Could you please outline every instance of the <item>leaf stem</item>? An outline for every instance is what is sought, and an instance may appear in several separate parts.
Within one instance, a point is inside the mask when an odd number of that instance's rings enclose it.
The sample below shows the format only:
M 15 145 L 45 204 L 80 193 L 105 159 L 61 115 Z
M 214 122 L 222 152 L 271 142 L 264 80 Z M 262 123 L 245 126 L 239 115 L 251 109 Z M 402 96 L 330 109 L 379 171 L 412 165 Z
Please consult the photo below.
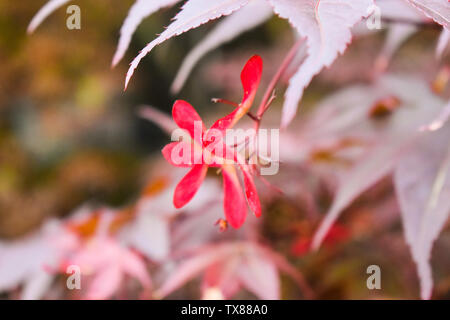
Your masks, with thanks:
M 214 103 L 221 103 L 233 106 L 233 107 L 238 108 L 239 106 L 240 105 L 236 103 L 225 99 L 219 98 L 213 98 L 210 100 Z

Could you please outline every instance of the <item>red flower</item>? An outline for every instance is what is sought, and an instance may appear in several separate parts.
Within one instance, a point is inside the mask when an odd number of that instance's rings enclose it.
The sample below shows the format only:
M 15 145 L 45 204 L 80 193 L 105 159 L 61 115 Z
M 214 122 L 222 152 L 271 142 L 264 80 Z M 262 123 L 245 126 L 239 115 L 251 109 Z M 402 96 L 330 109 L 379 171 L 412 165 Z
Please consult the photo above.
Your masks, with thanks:
M 254 183 L 250 168 L 240 157 L 234 149 L 224 143 L 224 132 L 231 127 L 248 112 L 252 104 L 261 78 L 262 68 L 262 59 L 258 56 L 252 56 L 241 71 L 241 80 L 244 91 L 243 100 L 232 113 L 216 121 L 207 131 L 200 117 L 193 107 L 187 101 L 179 100 L 174 103 L 172 114 L 174 120 L 178 127 L 184 130 L 183 140 L 170 143 L 163 148 L 162 153 L 167 161 L 177 167 L 191 167 L 191 169 L 178 184 L 175 190 L 173 201 L 176 208 L 180 208 L 187 204 L 194 196 L 201 185 L 206 175 L 208 167 L 220 167 L 223 176 L 224 196 L 224 210 L 226 219 L 232 227 L 238 228 L 244 223 L 247 211 L 245 197 L 251 209 L 258 218 L 261 214 L 261 207 Z M 239 165 L 244 177 L 245 198 L 235 169 L 235 164 Z

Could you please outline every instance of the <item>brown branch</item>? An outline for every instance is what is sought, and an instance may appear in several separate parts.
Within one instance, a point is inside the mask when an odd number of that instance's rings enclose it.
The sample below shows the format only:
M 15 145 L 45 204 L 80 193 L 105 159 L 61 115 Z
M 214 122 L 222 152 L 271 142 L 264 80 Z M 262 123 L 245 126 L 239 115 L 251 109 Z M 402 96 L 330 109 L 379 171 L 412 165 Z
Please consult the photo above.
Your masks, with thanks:
M 418 27 L 423 27 L 437 29 L 441 29 L 443 28 L 439 25 L 431 21 L 432 22 L 420 21 L 416 21 L 408 19 L 402 18 L 394 18 L 396 19 L 390 18 L 381 18 L 381 21 L 387 23 L 397 23 L 414 25 Z

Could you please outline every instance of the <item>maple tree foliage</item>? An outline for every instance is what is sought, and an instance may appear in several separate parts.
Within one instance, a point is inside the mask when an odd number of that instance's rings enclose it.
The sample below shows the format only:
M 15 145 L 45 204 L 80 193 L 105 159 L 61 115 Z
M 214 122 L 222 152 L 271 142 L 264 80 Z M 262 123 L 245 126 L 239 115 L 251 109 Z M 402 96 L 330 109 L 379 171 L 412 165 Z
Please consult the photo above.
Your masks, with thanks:
M 261 159 L 257 151 L 258 165 L 251 164 L 238 147 L 248 148 L 257 137 L 232 145 L 226 143 L 225 132 L 248 118 L 257 130 L 275 97 L 273 92 L 284 76 L 288 83 L 284 95 L 280 127 L 285 128 L 292 123 L 293 128 L 282 131 L 279 144 L 283 166 L 299 169 L 299 163 L 312 172 L 335 178 L 336 188 L 332 202 L 325 215 L 311 218 L 316 231 L 296 237 L 290 247 L 294 257 L 303 258 L 309 253 L 351 241 L 352 230 L 340 221 L 340 216 L 364 193 L 383 179 L 392 179 L 405 238 L 417 268 L 423 299 L 430 299 L 434 290 L 431 260 L 433 245 L 446 224 L 450 213 L 450 105 L 436 89 L 449 83 L 448 68 L 443 68 L 434 91 L 419 76 L 387 74 L 389 64 L 399 48 L 424 26 L 438 27 L 441 32 L 436 42 L 436 60 L 444 58 L 450 39 L 450 4 L 445 0 L 136 0 L 123 23 L 112 65 L 117 65 L 123 58 L 140 23 L 160 9 L 182 3 L 179 12 L 163 31 L 146 45 L 133 60 L 125 77 L 126 89 L 141 60 L 157 47 L 168 40 L 216 19 L 222 18 L 186 57 L 172 85 L 172 92 L 179 92 L 197 62 L 210 51 L 276 16 L 288 22 L 295 36 L 294 44 L 269 82 L 256 112 L 252 110 L 263 75 L 263 60 L 258 54 L 249 58 L 240 75 L 243 94 L 240 104 L 223 99 L 215 101 L 233 105 L 233 111 L 217 119 L 208 129 L 194 107 L 185 100 L 175 100 L 171 117 L 150 107 L 141 109 L 141 116 L 155 123 L 168 133 L 181 129 L 180 140 L 167 144 L 161 151 L 165 159 L 135 202 L 124 208 L 84 206 L 63 219 L 48 222 L 33 234 L 23 239 L 0 242 L 0 291 L 14 292 L 19 288 L 20 298 L 37 299 L 45 297 L 55 285 L 55 278 L 65 274 L 68 265 L 79 265 L 89 284 L 71 298 L 102 299 L 120 296 L 129 282 L 139 288 L 140 298 L 166 298 L 200 275 L 199 297 L 231 298 L 244 289 L 260 299 L 281 299 L 280 273 L 285 273 L 300 288 L 303 298 L 314 298 L 314 291 L 299 269 L 261 240 L 259 223 L 266 218 L 267 195 L 280 194 L 282 190 L 256 174 Z M 315 76 L 332 65 L 356 37 L 378 31 L 368 30 L 364 22 L 374 14 L 370 10 L 375 3 L 381 9 L 382 17 L 388 21 L 386 40 L 375 61 L 372 82 L 341 89 L 326 97 L 295 126 L 295 117 L 305 91 Z M 54 11 L 70 1 L 64 0 L 49 0 L 29 23 L 28 32 L 33 32 Z M 248 207 L 258 219 L 247 217 Z M 259 177 L 265 185 L 262 189 L 255 182 Z M 222 176 L 222 187 L 212 172 Z M 308 189 L 304 197 L 315 198 Z
M 287 19 L 300 37 L 306 40 L 306 59 L 292 77 L 286 93 L 282 118 L 282 126 L 287 126 L 294 117 L 304 89 L 309 84 L 313 77 L 325 67 L 329 67 L 339 54 L 343 53 L 352 37 L 351 29 L 359 22 L 370 15 L 370 7 L 374 4 L 373 0 L 330 1 L 326 0 L 310 0 L 306 1 L 288 0 L 237 0 L 229 1 L 189 0 L 184 4 L 172 23 L 154 40 L 147 45 L 132 62 L 128 71 L 125 82 L 126 87 L 139 63 L 154 47 L 172 38 L 217 18 L 230 15 L 230 19 L 223 21 L 188 57 L 173 85 L 173 90 L 178 92 L 194 63 L 206 52 L 246 30 L 263 22 L 270 17 L 269 9 L 282 18 Z M 404 2 L 408 1 L 412 7 L 443 26 L 449 29 L 450 10 L 445 0 L 414 1 L 410 0 L 379 0 L 380 6 L 395 17 L 403 18 L 405 14 Z M 119 62 L 129 44 L 132 34 L 143 18 L 163 7 L 173 5 L 179 1 L 173 0 L 144 1 L 135 2 L 123 26 L 117 51 L 113 59 L 113 66 Z M 30 24 L 29 31 L 33 31 L 49 13 L 68 1 L 52 0 L 43 7 Z M 444 34 L 442 44 L 446 39 Z

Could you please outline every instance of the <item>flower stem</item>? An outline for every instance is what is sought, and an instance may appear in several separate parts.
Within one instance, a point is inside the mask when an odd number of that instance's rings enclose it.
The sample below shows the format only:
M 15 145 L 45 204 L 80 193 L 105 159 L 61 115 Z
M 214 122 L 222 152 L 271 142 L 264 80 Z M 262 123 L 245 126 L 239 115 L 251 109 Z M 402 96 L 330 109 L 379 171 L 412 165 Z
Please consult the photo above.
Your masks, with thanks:
M 257 120 L 255 125 L 255 129 L 258 130 L 262 117 L 269 107 L 274 98 L 274 89 L 283 74 L 294 58 L 300 46 L 303 42 L 303 39 L 299 39 L 292 47 L 289 51 L 276 73 L 269 84 L 262 99 L 257 112 L 256 116 Z
M 225 104 L 230 105 L 236 108 L 239 107 L 239 104 L 233 102 L 225 99 L 217 98 L 213 98 L 210 100 L 214 103 L 221 103 Z

